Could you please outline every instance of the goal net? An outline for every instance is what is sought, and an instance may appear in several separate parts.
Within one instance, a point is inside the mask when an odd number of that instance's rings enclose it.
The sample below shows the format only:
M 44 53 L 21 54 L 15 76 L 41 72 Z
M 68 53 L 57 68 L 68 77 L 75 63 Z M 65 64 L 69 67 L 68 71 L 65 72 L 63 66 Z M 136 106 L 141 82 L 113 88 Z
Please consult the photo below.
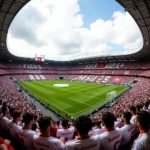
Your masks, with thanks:
M 116 91 L 112 91 L 106 94 L 106 100 L 110 100 L 109 101 L 117 97 L 117 92 Z

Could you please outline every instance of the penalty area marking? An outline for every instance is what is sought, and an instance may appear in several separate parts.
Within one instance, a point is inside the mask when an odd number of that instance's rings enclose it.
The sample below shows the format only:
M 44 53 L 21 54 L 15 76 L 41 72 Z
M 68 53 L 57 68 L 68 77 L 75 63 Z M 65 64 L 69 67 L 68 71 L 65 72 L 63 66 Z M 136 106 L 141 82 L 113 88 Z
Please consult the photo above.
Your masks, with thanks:
M 63 109 L 60 108 L 46 100 L 41 97 L 36 95 L 38 97 L 42 99 L 52 105 L 60 110 L 64 111 L 64 112 L 73 116 L 80 113 L 80 112 L 84 112 L 82 111 L 89 109 L 91 107 L 87 107 L 86 109 L 76 112 L 78 113 L 72 114 L 68 112 Z M 95 105 L 90 105 L 93 106 Z
M 39 96 L 35 94 L 36 96 L 42 99 L 52 105 L 60 110 L 64 111 L 66 113 L 74 116 L 89 109 L 91 108 L 89 107 L 87 107 L 87 108 L 77 112 L 77 113 L 72 114 L 68 112 L 63 109 L 60 108 L 46 100 Z M 90 106 L 96 106 L 97 104 L 101 104 L 102 102 L 102 101 L 100 103 L 96 103 L 96 104 Z M 105 100 L 104 98 L 103 102 Z
M 89 109 L 89 107 L 87 108 L 82 110 L 77 112 L 78 113 L 76 113 L 72 115 L 76 115 L 85 111 Z M 93 105 L 92 104 L 93 107 L 99 104 L 103 104 L 101 103 L 103 102 L 107 99 L 104 99 L 104 100 Z M 103 105 L 105 105 L 104 103 Z M 91 109 L 92 109 L 92 108 L 91 107 Z
M 76 100 L 75 100 L 70 97 L 67 98 L 73 101 L 75 101 L 82 104 L 89 106 L 94 106 L 89 104 Z
M 47 102 L 51 105 L 52 105 L 60 110 L 61 110 L 68 114 L 72 115 L 74 115 L 62 109 L 51 103 L 47 100 L 46 100 L 41 97 L 36 95 L 38 97 Z

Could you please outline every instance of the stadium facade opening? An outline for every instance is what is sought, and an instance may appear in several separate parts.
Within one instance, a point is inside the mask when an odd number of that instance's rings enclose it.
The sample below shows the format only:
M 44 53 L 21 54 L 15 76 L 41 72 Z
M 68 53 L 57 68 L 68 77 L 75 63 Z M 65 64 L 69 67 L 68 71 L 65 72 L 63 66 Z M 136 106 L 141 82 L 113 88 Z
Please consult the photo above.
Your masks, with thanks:
M 44 60 L 68 61 L 92 57 L 115 56 L 121 55 L 132 54 L 140 50 L 143 46 L 143 39 L 140 31 L 137 25 L 133 19 L 128 12 L 124 12 L 122 8 L 116 1 L 112 0 L 105 0 L 108 2 L 101 1 L 97 2 L 93 1 L 88 1 L 85 3 L 78 0 L 58 0 L 54 1 L 50 0 L 32 0 L 20 11 L 12 23 L 9 30 L 7 44 L 11 53 L 16 56 L 30 58 L 36 58 L 38 57 Z M 106 5 L 105 3 L 109 4 L 111 5 Z

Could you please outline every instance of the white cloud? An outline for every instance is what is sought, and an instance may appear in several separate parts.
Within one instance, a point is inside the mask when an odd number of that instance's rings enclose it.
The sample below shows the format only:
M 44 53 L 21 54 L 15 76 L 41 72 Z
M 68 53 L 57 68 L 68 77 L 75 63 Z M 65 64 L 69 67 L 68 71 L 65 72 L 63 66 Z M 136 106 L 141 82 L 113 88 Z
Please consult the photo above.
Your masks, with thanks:
M 109 43 L 121 45 L 124 49 L 133 49 L 142 43 L 142 36 L 137 25 L 130 15 L 126 12 L 114 12 L 111 19 L 106 21 L 99 19 L 92 23 L 91 24 L 89 29 L 85 28 L 84 27 L 83 15 L 80 12 L 80 7 L 78 4 L 78 0 L 32 0 L 17 16 L 10 27 L 8 39 L 9 48 L 17 53 L 25 53 L 27 57 L 27 53 L 32 54 L 33 57 L 36 54 L 46 54 L 46 57 L 53 56 L 71 55 L 80 54 L 95 53 L 99 52 L 101 55 L 105 54 L 110 54 L 115 50 L 107 44 Z M 128 51 L 124 51 L 123 54 Z

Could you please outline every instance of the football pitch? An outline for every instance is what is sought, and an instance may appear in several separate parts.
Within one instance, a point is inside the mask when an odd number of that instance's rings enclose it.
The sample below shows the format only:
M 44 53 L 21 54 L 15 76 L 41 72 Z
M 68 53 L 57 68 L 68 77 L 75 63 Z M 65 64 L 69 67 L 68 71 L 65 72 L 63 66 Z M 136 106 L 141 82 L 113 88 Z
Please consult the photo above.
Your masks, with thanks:
M 53 80 L 49 81 L 20 81 L 19 84 L 25 89 L 29 92 L 33 94 L 35 98 L 44 103 L 48 106 L 53 110 L 61 115 L 61 116 L 68 117 L 68 116 L 73 119 L 80 115 L 86 115 L 96 110 L 105 104 L 109 103 L 108 102 L 106 98 L 106 94 L 112 91 L 117 91 L 117 95 L 119 95 L 127 90 L 129 88 L 126 86 L 113 85 L 99 84 L 90 83 L 59 80 Z

